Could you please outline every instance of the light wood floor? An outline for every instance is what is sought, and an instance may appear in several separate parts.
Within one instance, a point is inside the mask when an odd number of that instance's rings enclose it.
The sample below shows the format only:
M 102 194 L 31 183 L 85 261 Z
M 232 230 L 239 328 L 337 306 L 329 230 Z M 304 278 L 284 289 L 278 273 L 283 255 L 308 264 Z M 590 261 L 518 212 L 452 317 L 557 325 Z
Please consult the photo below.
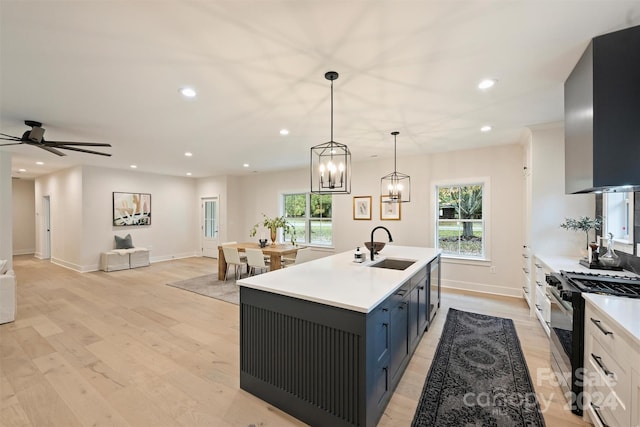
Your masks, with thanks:
M 18 256 L 13 259 L 18 281 L 18 314 L 16 322 L 0 325 L 0 425 L 5 426 L 265 426 L 300 426 L 304 424 L 270 405 L 239 389 L 239 319 L 238 306 L 163 285 L 168 282 L 217 272 L 216 260 L 204 258 L 193 258 L 153 264 L 149 267 L 116 272 L 77 273 L 30 256 Z M 564 402 L 559 388 L 550 383 L 548 340 L 539 324 L 529 317 L 525 302 L 511 298 L 490 297 L 456 292 L 443 292 L 443 304 L 432 328 L 425 334 L 379 424 L 396 427 L 410 425 L 445 319 L 446 310 L 451 307 L 514 319 L 531 374 L 548 426 L 578 426 L 586 424 L 563 408 Z

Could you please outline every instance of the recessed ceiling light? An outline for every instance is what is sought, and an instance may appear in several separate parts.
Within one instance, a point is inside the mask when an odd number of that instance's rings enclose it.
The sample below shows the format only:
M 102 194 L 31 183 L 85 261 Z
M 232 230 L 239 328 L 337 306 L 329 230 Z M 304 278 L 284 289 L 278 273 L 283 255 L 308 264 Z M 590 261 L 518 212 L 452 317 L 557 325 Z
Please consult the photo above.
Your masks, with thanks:
M 287 135 L 289 134 L 289 130 L 287 129 L 281 129 L 280 132 L 281 135 Z
M 179 91 L 183 96 L 189 98 L 193 98 L 196 96 L 196 92 L 193 88 L 187 87 L 182 87 L 184 88 L 180 88 Z
M 186 152 L 183 154 L 187 157 L 191 157 L 193 154 L 190 152 Z
M 488 132 L 492 130 L 492 127 L 489 125 L 485 125 L 480 128 L 480 130 L 483 132 Z
M 242 167 L 248 168 L 250 165 L 248 163 L 246 163 L 242 165 L 244 166 Z
M 36 164 L 39 165 L 44 165 L 44 162 L 40 161 L 37 161 Z
M 137 165 L 133 164 L 129 166 L 131 167 L 129 168 L 136 169 L 137 167 Z
M 488 89 L 492 87 L 496 84 L 497 80 L 495 79 L 484 79 L 478 84 L 478 88 L 482 90 L 484 90 Z
M 188 176 L 192 176 L 192 173 L 191 172 L 187 172 L 186 175 Z
M 27 171 L 26 169 L 22 168 L 18 169 L 19 174 L 20 173 L 23 173 Z

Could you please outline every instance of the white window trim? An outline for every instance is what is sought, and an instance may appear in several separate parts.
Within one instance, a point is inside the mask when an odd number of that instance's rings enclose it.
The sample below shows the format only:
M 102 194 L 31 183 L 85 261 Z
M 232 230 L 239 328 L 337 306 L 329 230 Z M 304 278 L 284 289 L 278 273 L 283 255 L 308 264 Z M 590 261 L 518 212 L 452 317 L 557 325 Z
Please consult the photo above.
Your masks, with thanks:
M 490 177 L 484 176 L 479 177 L 471 177 L 432 181 L 431 184 L 430 207 L 433 215 L 433 221 L 431 221 L 431 234 L 434 247 L 438 246 L 437 237 L 437 222 L 439 217 L 438 206 L 438 195 L 437 188 L 447 186 L 460 186 L 476 184 L 483 184 L 483 194 L 482 201 L 483 205 L 484 239 L 484 257 L 472 257 L 449 254 L 442 254 L 441 257 L 451 260 L 458 260 L 462 263 L 476 264 L 479 262 L 483 263 L 491 261 L 491 203 L 490 205 L 491 196 Z
M 305 236 L 306 242 L 299 243 L 296 245 L 303 247 L 310 247 L 320 249 L 334 249 L 333 225 L 335 224 L 333 215 L 331 219 L 332 226 L 331 241 L 330 245 L 323 245 L 315 243 L 311 243 L 310 229 L 312 217 L 310 219 L 310 204 L 311 192 L 307 190 L 293 190 L 291 191 L 287 191 L 280 193 L 280 199 L 279 208 L 280 216 L 284 216 L 284 204 L 285 196 L 303 194 L 306 196 L 308 203 L 306 203 L 305 212 L 305 221 L 309 227 L 309 235 Z M 284 232 L 280 229 L 278 232 L 278 239 L 284 242 Z M 333 200 L 332 198 L 332 213 L 333 211 Z

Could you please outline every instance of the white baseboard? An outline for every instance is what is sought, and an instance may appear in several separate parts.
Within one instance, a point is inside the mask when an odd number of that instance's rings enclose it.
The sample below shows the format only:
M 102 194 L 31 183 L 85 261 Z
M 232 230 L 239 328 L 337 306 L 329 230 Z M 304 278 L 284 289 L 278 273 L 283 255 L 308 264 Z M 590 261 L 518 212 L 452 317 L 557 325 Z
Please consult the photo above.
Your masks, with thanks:
M 52 257 L 51 258 L 51 263 L 77 272 L 84 272 L 93 271 L 95 270 L 91 270 L 84 266 L 82 266 L 72 263 L 59 259 Z
M 72 270 L 78 272 L 83 273 L 90 272 L 99 271 L 99 263 L 87 265 L 82 266 L 52 257 L 51 260 L 52 263 Z M 173 260 L 178 259 L 189 258 L 199 256 L 195 251 L 191 253 L 187 253 L 171 255 L 160 257 L 156 257 L 150 258 L 150 263 L 160 262 Z
M 479 283 L 447 280 L 443 279 L 441 284 L 442 288 L 450 288 L 459 290 L 463 290 L 496 295 L 506 296 L 510 297 L 523 298 L 522 293 L 522 287 L 511 287 L 492 285 Z
M 151 263 L 159 262 L 168 261 L 176 259 L 180 259 L 196 257 L 202 257 L 202 254 L 197 252 L 192 252 L 190 253 L 186 253 L 170 255 L 157 257 L 151 257 L 150 260 Z
M 24 249 L 18 250 L 14 249 L 13 254 L 14 255 L 22 255 L 35 254 L 35 248 L 30 248 L 32 249 Z

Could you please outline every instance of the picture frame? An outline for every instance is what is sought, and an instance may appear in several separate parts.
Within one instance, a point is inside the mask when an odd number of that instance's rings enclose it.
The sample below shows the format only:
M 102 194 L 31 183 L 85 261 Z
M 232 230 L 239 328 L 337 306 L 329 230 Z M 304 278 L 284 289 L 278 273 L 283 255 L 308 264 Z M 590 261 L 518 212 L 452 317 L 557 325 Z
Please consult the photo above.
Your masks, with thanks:
M 389 196 L 380 196 L 380 220 L 401 220 L 401 203 L 396 202 L 394 203 L 389 202 Z
M 113 226 L 147 226 L 151 225 L 151 194 L 147 193 L 113 192 L 113 202 L 112 206 L 113 220 Z
M 372 196 L 353 196 L 353 220 L 371 220 L 372 216 L 371 214 Z

